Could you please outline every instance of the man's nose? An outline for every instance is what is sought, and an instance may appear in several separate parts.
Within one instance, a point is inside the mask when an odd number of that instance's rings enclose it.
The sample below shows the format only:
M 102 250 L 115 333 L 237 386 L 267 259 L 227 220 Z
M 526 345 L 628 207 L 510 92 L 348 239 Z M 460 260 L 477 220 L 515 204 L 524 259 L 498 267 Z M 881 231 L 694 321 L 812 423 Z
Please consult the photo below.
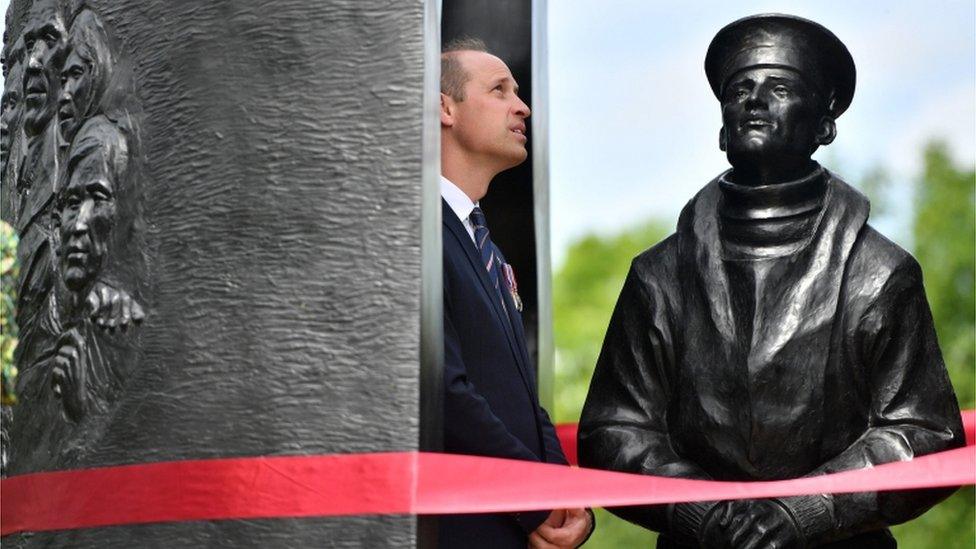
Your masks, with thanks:
M 81 203 L 78 214 L 77 214 L 71 227 L 71 233 L 77 235 L 85 233 L 89 230 L 89 225 L 91 220 L 93 209 L 93 201 L 89 200 L 86 200 Z
M 767 108 L 768 103 L 762 94 L 759 86 L 751 91 L 746 99 L 745 104 L 746 110 L 759 109 Z
M 37 40 L 31 49 L 28 59 L 27 68 L 32 71 L 39 71 L 43 69 L 44 65 L 43 60 L 45 56 L 47 48 L 46 43 L 42 40 Z
M 516 97 L 517 103 L 514 110 L 515 114 L 519 115 L 524 118 L 530 117 L 531 111 L 527 104 L 523 101 L 517 95 Z

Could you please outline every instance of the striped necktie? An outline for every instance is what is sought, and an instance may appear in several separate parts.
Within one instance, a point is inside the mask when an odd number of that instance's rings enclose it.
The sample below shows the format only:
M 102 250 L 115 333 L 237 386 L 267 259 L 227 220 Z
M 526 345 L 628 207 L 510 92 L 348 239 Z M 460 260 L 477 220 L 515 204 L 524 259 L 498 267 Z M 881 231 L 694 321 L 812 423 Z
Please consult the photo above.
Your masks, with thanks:
M 475 206 L 470 215 L 470 218 L 474 228 L 475 243 L 480 253 L 483 262 L 488 272 L 490 281 L 491 281 L 501 302 L 503 309 L 507 312 L 507 308 L 503 297 L 501 293 L 500 282 L 500 258 L 495 246 L 490 238 L 485 215 L 479 206 Z

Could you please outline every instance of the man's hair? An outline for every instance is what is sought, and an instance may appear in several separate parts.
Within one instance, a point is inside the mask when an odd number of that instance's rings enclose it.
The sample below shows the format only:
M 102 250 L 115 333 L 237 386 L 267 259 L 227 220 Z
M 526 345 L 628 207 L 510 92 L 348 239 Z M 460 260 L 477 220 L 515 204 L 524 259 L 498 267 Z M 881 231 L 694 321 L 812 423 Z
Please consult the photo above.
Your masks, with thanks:
M 488 52 L 486 45 L 482 40 L 476 38 L 462 37 L 451 40 L 442 48 L 441 61 L 441 78 L 440 82 L 441 92 L 459 102 L 465 100 L 464 85 L 469 80 L 469 75 L 463 67 L 455 54 L 461 51 L 471 51 Z

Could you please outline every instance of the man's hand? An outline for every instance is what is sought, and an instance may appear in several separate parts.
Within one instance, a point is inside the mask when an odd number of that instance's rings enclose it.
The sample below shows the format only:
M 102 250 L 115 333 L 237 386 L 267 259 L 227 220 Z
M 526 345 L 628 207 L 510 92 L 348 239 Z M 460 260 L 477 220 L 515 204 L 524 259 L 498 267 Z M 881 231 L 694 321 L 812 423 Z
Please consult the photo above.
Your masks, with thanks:
M 787 549 L 803 546 L 803 535 L 786 509 L 773 500 L 742 500 L 718 504 L 706 518 L 703 524 L 700 539 L 704 547 L 715 548 L 756 549 L 760 548 Z
M 571 549 L 579 546 L 588 536 L 593 526 L 591 515 L 586 509 L 581 509 L 554 510 L 549 516 L 529 537 L 529 547 L 533 549 Z
M 87 297 L 87 303 L 92 321 L 102 329 L 112 332 L 117 328 L 123 331 L 127 330 L 130 325 L 139 325 L 146 316 L 140 304 L 128 294 L 101 282 L 97 282 Z
M 51 379 L 52 389 L 56 397 L 62 400 L 65 412 L 74 421 L 80 420 L 86 413 L 88 404 L 86 380 L 87 376 L 87 364 L 84 351 L 86 342 L 77 329 L 73 328 L 63 333 L 58 340 L 56 354 L 54 358 Z

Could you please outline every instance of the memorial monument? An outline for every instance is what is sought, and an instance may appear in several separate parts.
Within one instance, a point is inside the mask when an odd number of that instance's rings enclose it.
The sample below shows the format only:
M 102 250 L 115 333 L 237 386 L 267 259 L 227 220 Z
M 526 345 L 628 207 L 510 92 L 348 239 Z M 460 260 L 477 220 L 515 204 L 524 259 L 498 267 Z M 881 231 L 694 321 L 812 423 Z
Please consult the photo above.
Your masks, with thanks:
M 836 121 L 852 103 L 856 66 L 847 48 L 833 33 L 817 23 L 789 15 L 765 14 L 739 19 L 719 31 L 708 48 L 704 70 L 723 113 L 719 144 L 733 167 L 705 186 L 681 212 L 676 233 L 634 259 L 611 320 L 582 415 L 579 436 L 580 463 L 584 466 L 661 476 L 737 481 L 786 479 L 867 467 L 961 446 L 964 442 L 958 407 L 938 345 L 917 261 L 868 225 L 869 200 L 810 158 L 817 148 L 831 143 L 837 132 Z M 917 517 L 952 490 L 920 490 L 719 502 L 700 502 L 614 509 L 623 518 L 661 533 L 657 547 L 896 547 L 887 526 Z
M 437 80 L 425 74 L 426 65 L 440 61 L 434 3 L 421 1 L 393 4 L 368 0 L 207 2 L 159 0 L 13 0 L 6 15 L 2 125 L 3 215 L 19 235 L 17 404 L 3 421 L 4 475 L 194 459 L 418 450 L 423 447 L 419 427 L 437 414 L 421 417 L 420 386 L 438 378 L 439 285 L 423 273 L 440 271 L 436 151 Z M 4 547 L 280 546 L 401 547 L 424 543 L 414 516 L 355 516 L 178 522 L 19 533 L 4 537 Z M 440 433 L 432 428 L 424 440 L 435 441 Z

